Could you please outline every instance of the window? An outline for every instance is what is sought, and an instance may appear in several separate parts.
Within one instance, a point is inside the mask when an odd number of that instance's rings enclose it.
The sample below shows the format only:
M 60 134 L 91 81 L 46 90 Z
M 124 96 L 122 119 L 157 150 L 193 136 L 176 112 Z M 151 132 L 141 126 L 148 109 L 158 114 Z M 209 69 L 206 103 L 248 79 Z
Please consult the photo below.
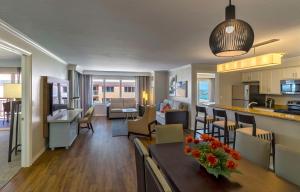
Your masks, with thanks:
M 113 86 L 111 87 L 106 87 L 106 90 L 104 91 L 109 92 L 114 92 L 114 87 Z
M 135 87 L 124 87 L 124 92 L 135 92 Z
M 93 102 L 96 103 L 104 103 L 104 93 L 103 89 L 104 85 L 104 79 L 93 79 Z
M 125 79 L 127 80 L 119 79 L 107 79 L 94 77 L 93 80 L 93 102 L 96 103 L 109 103 L 112 97 L 113 98 L 135 98 L 136 96 L 136 92 L 135 94 L 136 88 L 136 81 L 133 79 Z
M 198 83 L 198 98 L 199 96 L 198 100 L 200 101 L 202 100 L 206 101 L 209 101 L 209 94 L 208 96 L 209 88 L 209 80 L 206 80 L 202 79 L 204 80 L 199 80 Z
M 134 80 L 123 80 L 121 81 L 122 91 L 122 98 L 135 98 L 136 96 L 135 89 L 136 85 L 136 81 Z

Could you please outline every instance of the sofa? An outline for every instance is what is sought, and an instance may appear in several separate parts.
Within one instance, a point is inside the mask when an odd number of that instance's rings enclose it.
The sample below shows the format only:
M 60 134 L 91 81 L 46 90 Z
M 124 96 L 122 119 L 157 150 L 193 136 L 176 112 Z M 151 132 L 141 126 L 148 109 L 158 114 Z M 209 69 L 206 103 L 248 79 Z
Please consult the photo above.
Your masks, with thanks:
M 167 124 L 182 124 L 182 125 L 184 129 L 188 129 L 189 124 L 189 117 L 188 104 L 181 102 L 168 100 L 164 100 L 164 102 L 160 103 L 158 110 L 156 112 L 156 119 L 157 123 L 164 125 Z M 162 110 L 164 106 L 164 105 L 168 104 L 172 107 L 171 108 L 164 112 Z
M 119 118 L 125 118 L 126 116 L 127 115 L 122 112 L 122 109 L 129 108 L 137 108 L 137 106 L 136 99 L 132 98 L 112 98 L 110 103 L 107 107 L 107 117 L 108 119 Z

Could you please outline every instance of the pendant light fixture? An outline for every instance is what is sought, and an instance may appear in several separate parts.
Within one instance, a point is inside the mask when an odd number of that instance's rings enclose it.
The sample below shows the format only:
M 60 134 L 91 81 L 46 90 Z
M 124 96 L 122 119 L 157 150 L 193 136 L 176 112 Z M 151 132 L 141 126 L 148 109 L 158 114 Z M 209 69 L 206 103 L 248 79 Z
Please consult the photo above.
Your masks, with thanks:
M 231 0 L 229 0 L 229 4 L 226 8 L 226 12 L 225 21 L 224 21 L 215 27 L 210 36 L 209 42 L 211 51 L 213 52 L 213 54 L 219 57 L 230 57 L 242 55 L 247 53 L 251 48 L 253 44 L 254 40 L 254 34 L 253 30 L 249 24 L 244 21 L 235 18 L 235 6 L 231 4 Z

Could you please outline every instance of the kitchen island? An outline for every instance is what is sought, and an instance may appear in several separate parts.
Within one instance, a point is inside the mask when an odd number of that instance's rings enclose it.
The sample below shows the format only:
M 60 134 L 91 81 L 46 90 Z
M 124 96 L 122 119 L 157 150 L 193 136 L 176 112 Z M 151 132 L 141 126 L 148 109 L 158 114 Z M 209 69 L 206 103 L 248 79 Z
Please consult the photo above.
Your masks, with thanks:
M 213 108 L 223 109 L 227 111 L 228 119 L 233 120 L 234 122 L 235 118 L 234 114 L 235 112 L 254 115 L 256 120 L 257 127 L 265 130 L 269 130 L 275 133 L 275 142 L 289 147 L 295 148 L 300 146 L 300 115 L 296 115 L 280 113 L 272 111 L 273 110 L 255 108 L 253 109 L 233 106 L 229 106 L 216 104 L 214 105 L 208 105 L 208 112 L 211 116 Z

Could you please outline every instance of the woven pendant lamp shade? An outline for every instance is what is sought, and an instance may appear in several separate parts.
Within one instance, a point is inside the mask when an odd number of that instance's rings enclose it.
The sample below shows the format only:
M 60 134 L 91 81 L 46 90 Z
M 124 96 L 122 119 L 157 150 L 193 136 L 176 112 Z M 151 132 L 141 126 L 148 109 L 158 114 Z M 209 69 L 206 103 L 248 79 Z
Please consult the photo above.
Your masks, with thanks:
M 253 30 L 249 24 L 241 20 L 235 19 L 235 7 L 230 4 L 226 9 L 226 20 L 221 23 L 215 27 L 210 36 L 209 43 L 211 50 L 214 55 L 221 57 L 229 57 L 241 55 L 246 54 L 251 48 L 253 44 L 254 40 L 254 34 Z

